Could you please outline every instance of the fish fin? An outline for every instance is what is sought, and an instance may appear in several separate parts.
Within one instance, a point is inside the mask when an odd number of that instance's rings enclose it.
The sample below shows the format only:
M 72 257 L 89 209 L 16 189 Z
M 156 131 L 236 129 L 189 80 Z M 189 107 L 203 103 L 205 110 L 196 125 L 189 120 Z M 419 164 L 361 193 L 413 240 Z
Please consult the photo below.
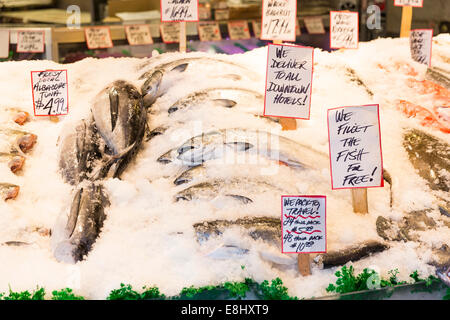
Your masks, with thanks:
M 171 71 L 172 71 L 181 72 L 179 73 L 183 72 L 187 69 L 188 65 L 188 63 L 183 63 L 181 64 L 180 64 L 171 69 Z
M 226 194 L 227 197 L 230 197 L 243 203 L 244 204 L 254 203 L 253 202 L 253 200 L 247 197 L 239 195 L 230 194 Z
M 228 99 L 214 99 L 213 101 L 216 105 L 227 108 L 231 108 L 234 107 L 237 103 L 236 101 Z
M 228 143 L 224 143 L 228 146 L 232 146 L 231 147 L 235 148 L 236 151 L 246 151 L 252 148 L 253 148 L 253 144 L 246 142 L 232 142 Z
M 117 91 L 114 87 L 110 89 L 109 94 L 110 106 L 111 126 L 111 131 L 114 131 L 114 129 L 116 125 L 118 117 L 118 108 L 119 102 L 118 93 Z

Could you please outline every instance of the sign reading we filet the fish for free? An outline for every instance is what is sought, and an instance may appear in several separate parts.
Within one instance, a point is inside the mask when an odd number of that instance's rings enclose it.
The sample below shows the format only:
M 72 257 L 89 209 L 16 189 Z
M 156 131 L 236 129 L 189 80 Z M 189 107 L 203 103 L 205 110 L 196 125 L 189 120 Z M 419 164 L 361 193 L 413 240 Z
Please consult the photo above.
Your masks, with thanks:
M 359 30 L 358 13 L 354 12 L 330 11 L 330 48 L 336 49 L 339 48 L 345 48 L 354 49 L 358 48 L 359 36 Z
M 297 0 L 263 0 L 262 15 L 262 24 L 261 39 L 266 40 L 276 40 L 295 41 L 296 37 L 296 26 L 297 4 Z
M 44 71 L 31 71 L 31 76 L 32 92 L 34 111 L 35 116 L 45 116 L 68 115 L 68 87 L 67 70 L 46 70 Z
M 281 226 L 282 230 L 282 253 L 326 253 L 326 196 L 281 196 L 282 206 Z
M 328 110 L 328 123 L 332 189 L 366 188 L 371 187 L 383 187 L 383 171 L 379 114 L 379 105 L 372 105 L 345 107 L 341 107 Z
M 170 22 L 175 21 L 179 22 L 184 21 L 192 21 L 197 22 L 199 21 L 198 6 L 198 0 L 160 0 L 161 10 L 161 22 Z
M 313 58 L 314 48 L 290 45 L 268 44 L 268 57 L 266 75 L 265 104 L 264 109 L 264 116 L 268 116 L 303 119 L 309 119 L 310 115 L 311 96 L 312 90 Z
M 431 65 L 431 58 L 433 31 L 433 29 L 414 29 L 416 30 L 411 30 L 410 35 L 410 47 L 411 55 L 412 59 L 420 63 L 425 64 L 429 66 Z

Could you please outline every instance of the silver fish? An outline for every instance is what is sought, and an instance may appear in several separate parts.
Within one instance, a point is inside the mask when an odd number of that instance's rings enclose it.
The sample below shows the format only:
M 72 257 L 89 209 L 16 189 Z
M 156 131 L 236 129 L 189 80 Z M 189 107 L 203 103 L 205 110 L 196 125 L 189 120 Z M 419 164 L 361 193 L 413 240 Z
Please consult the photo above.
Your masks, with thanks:
M 61 225 L 56 226 L 52 231 L 52 245 L 55 257 L 59 262 L 75 263 L 84 259 L 91 249 L 101 231 L 106 215 L 103 209 L 110 204 L 103 191 L 103 186 L 90 183 L 85 186 L 79 187 L 76 192 L 67 217 L 63 215 Z
M 179 175 L 174 181 L 175 186 L 176 185 L 180 185 L 186 183 L 192 182 L 195 179 L 203 180 L 201 179 L 207 177 L 206 172 L 207 171 L 205 167 L 201 165 L 196 165 L 198 166 L 191 167 L 186 170 Z
M 133 158 L 139 147 L 145 134 L 146 122 L 146 114 L 145 109 L 142 104 L 141 96 L 136 88 L 131 84 L 120 80 L 113 83 L 97 95 L 92 110 L 93 118 L 98 132 L 105 143 L 106 147 L 102 156 L 105 159 L 109 158 L 101 173 L 97 174 L 97 178 L 106 177 L 119 177 L 124 170 L 129 161 Z
M 20 187 L 16 185 L 8 183 L 0 183 L 0 195 L 6 202 L 6 200 L 15 199 L 19 193 Z
M 450 89 L 450 73 L 447 71 L 443 69 L 436 67 L 432 67 L 427 69 L 426 78 L 429 80 L 436 82 L 441 85 L 447 89 Z
M 439 278 L 440 279 L 449 287 L 450 287 L 450 267 L 446 267 L 439 270 L 437 270 L 436 274 Z
M 329 167 L 329 161 L 327 156 L 310 148 L 287 138 L 262 131 L 255 131 L 243 129 L 224 129 L 201 134 L 189 139 L 175 150 L 170 150 L 164 155 L 163 159 L 159 158 L 158 161 L 166 163 L 180 159 L 185 165 L 192 166 L 198 165 L 208 160 L 222 158 L 230 151 L 251 151 L 291 167 L 300 168 L 325 168 Z M 178 153 L 177 158 L 173 157 Z
M 232 87 L 226 87 L 222 88 L 211 88 L 189 94 L 189 95 L 179 100 L 168 109 L 169 114 L 180 110 L 194 106 L 206 101 L 210 102 L 215 105 L 229 108 L 233 107 L 237 104 L 248 103 L 252 103 L 263 102 L 264 96 L 257 92 L 249 89 Z
M 59 163 L 60 171 L 64 181 L 72 185 L 76 185 L 85 179 L 88 179 L 95 168 L 96 163 L 100 161 L 101 156 L 99 148 L 99 137 L 95 129 L 95 126 L 92 120 L 82 120 L 74 126 L 69 128 L 60 138 L 59 159 Z

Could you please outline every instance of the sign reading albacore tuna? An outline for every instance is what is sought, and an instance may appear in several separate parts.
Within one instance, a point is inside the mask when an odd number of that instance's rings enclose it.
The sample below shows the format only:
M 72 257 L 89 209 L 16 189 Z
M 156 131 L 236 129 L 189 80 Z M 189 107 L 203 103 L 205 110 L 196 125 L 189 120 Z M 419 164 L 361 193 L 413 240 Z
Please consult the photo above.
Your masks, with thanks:
M 282 214 L 281 218 L 282 236 L 282 253 L 326 253 L 326 196 L 282 196 Z
M 49 116 L 64 115 L 68 114 L 68 89 L 67 70 L 46 70 L 44 71 L 31 71 L 32 93 L 35 116 Z
M 280 45 L 268 44 L 268 57 L 266 75 L 266 82 L 265 99 L 264 116 L 282 117 L 304 119 L 309 119 L 310 113 L 312 86 L 313 60 L 313 48 L 290 45 Z
M 199 21 L 198 10 L 198 0 L 161 0 L 161 22 L 182 21 Z
M 263 0 L 262 19 L 262 26 L 261 39 L 266 40 L 276 40 L 295 41 L 296 37 L 295 29 L 296 25 L 297 5 L 297 0 Z
M 342 107 L 328 110 L 328 122 L 332 188 L 332 189 L 338 189 L 377 187 L 383 187 L 383 170 L 379 118 L 379 105 L 373 105 Z

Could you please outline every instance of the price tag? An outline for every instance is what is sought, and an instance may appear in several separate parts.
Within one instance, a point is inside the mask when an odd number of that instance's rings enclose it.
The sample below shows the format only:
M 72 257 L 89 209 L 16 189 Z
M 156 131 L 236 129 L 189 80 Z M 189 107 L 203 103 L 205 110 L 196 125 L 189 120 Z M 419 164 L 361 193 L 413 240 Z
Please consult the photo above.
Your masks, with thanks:
M 128 25 L 124 27 L 126 28 L 125 29 L 128 41 L 130 45 L 144 45 L 153 44 L 153 40 L 151 36 L 150 29 L 149 25 Z
M 104 27 L 88 27 L 84 28 L 87 47 L 90 49 L 94 49 L 109 48 L 113 47 L 113 44 L 110 33 L 110 28 L 106 26 Z
M 282 227 L 282 253 L 326 253 L 326 196 L 282 196 L 282 215 L 281 219 Z
M 268 59 L 266 75 L 265 103 L 264 112 L 264 116 L 285 117 L 303 119 L 309 119 L 310 115 L 311 96 L 312 90 L 313 58 L 314 48 L 289 45 L 268 44 Z
M 238 40 L 249 39 L 251 38 L 247 21 L 243 20 L 241 21 L 232 21 L 228 22 L 228 28 L 230 39 L 234 40 Z
M 216 9 L 215 12 L 215 20 L 218 21 L 225 20 L 229 20 L 229 10 L 227 9 Z
M 176 22 L 184 21 L 188 21 L 199 22 L 199 15 L 198 0 L 160 0 L 161 10 L 161 22 L 169 22 L 178 21 Z
M 397 6 L 404 6 L 419 7 L 423 7 L 423 0 L 394 0 L 394 5 Z
M 339 48 L 345 48 L 354 49 L 358 48 L 359 36 L 359 22 L 358 13 L 356 12 L 330 11 L 330 48 L 338 49 Z
M 160 31 L 162 39 L 164 43 L 179 43 L 180 29 L 180 24 L 178 23 L 161 23 L 160 26 Z
M 266 40 L 276 40 L 295 41 L 295 35 L 297 7 L 297 0 L 263 0 L 262 19 L 262 28 L 261 39 Z
M 35 116 L 49 116 L 64 115 L 68 114 L 68 87 L 67 70 L 47 70 L 45 71 L 31 71 L 31 76 L 32 92 L 34 111 Z
M 252 23 L 253 30 L 255 38 L 260 38 L 261 34 L 261 28 L 262 26 L 261 21 L 253 20 Z
M 383 187 L 383 171 L 381 145 L 381 138 L 379 120 L 379 105 L 367 105 L 363 106 L 341 107 L 328 110 L 328 123 L 332 189 L 366 188 L 371 187 Z
M 20 53 L 30 52 L 31 53 L 43 53 L 45 50 L 45 35 L 44 30 L 19 30 L 17 33 L 17 47 L 16 51 Z
M 304 20 L 305 26 L 309 34 L 323 34 L 325 33 L 325 29 L 323 23 L 323 21 L 321 17 L 305 17 Z
M 9 56 L 9 43 L 10 35 L 9 30 L 0 30 L 0 58 L 8 58 Z
M 200 41 L 219 41 L 222 39 L 220 31 L 219 24 L 216 22 L 199 22 L 198 26 L 198 30 Z
M 202 20 L 210 20 L 212 15 L 211 14 L 211 10 L 210 6 L 206 7 L 207 6 L 199 6 L 199 19 Z
M 416 30 L 411 30 L 410 35 L 410 47 L 411 55 L 412 59 L 420 63 L 425 64 L 429 67 L 431 66 L 432 47 L 433 29 L 414 29 Z

